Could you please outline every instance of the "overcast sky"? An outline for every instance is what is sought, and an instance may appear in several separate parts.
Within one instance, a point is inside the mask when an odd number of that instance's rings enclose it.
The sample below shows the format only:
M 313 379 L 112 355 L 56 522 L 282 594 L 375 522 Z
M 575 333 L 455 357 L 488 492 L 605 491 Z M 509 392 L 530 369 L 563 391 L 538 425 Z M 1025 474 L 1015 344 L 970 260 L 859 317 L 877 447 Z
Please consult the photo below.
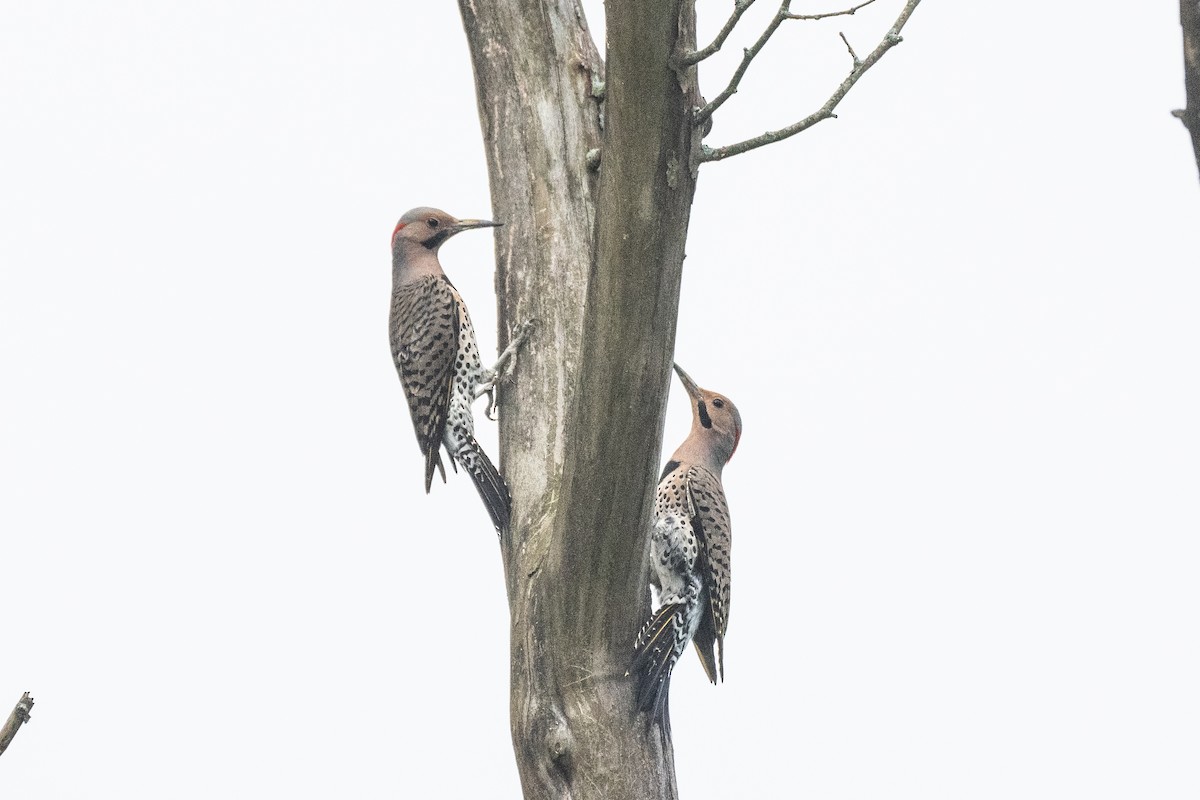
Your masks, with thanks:
M 832 119 L 794 140 L 701 169 L 685 268 L 676 357 L 702 385 L 730 395 L 741 409 L 746 433 L 724 479 L 734 523 L 733 597 L 724 686 L 710 687 L 690 654 L 676 670 L 672 699 L 678 779 L 684 798 L 1195 798 L 1200 792 L 1200 502 L 1199 182 L 1185 130 L 1168 112 L 1184 104 L 1177 3 L 1158 1 L 1117 15 L 1060 3 L 927 3 L 917 9 L 899 46 L 862 80 Z M 507 612 L 495 536 L 469 481 L 461 474 L 424 496 L 422 465 L 386 341 L 390 230 L 406 208 L 434 204 L 462 217 L 491 215 L 470 66 L 455 3 L 5 3 L 0 22 L 0 568 L 0 715 L 28 689 L 38 705 L 0 763 L 3 798 L 520 797 L 508 730 Z M 714 122 L 712 146 L 790 123 L 816 108 L 851 66 L 838 30 L 864 55 L 891 24 L 901 0 L 882 0 L 850 19 L 784 26 Z M 442 261 L 471 308 L 485 353 L 495 349 L 492 240 L 478 232 L 448 244 Z M 712 98 L 773 9 L 763 0 L 700 78 Z M 675 384 L 664 441 L 668 452 L 684 437 L 690 418 Z M 712 38 L 731 3 L 700 0 L 701 39 Z M 495 454 L 495 426 L 481 421 L 481 441 Z

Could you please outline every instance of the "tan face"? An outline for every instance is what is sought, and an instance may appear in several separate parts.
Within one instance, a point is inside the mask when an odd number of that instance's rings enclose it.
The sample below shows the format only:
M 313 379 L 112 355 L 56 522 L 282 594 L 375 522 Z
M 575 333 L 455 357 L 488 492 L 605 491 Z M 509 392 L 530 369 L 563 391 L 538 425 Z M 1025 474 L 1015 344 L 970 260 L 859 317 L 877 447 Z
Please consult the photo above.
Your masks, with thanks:
M 709 428 L 732 442 L 730 456 L 736 450 L 741 435 L 742 425 L 740 415 L 735 405 L 727 398 L 716 393 L 701 389 L 699 395 L 692 398 L 695 405 L 695 415 L 702 427 Z
M 693 420 L 702 428 L 708 430 L 730 442 L 730 457 L 736 449 L 742 432 L 742 421 L 736 406 L 726 396 L 701 388 L 676 364 L 674 368 L 688 393 L 693 405 Z
M 441 210 L 427 207 L 421 207 L 406 212 L 398 222 L 392 236 L 393 247 L 400 238 L 424 244 L 443 233 L 443 241 L 451 235 L 443 232 L 451 231 L 457 224 L 459 220 Z
M 392 246 L 394 250 L 401 242 L 410 242 L 419 244 L 431 250 L 435 250 L 452 236 L 464 230 L 483 227 L 494 227 L 500 224 L 488 220 L 470 219 L 458 219 L 441 210 L 428 207 L 420 207 L 408 211 L 402 216 L 392 234 Z

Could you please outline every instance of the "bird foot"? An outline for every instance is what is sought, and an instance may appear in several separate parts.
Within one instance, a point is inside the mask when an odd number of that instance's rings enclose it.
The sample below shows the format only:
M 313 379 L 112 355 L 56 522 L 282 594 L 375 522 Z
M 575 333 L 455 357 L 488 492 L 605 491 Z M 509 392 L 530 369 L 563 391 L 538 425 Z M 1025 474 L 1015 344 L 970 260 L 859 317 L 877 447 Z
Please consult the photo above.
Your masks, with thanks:
M 508 345 L 500 355 L 490 371 L 493 376 L 493 384 L 509 382 L 512 376 L 512 364 L 519 348 L 529 337 L 537 325 L 537 319 L 529 319 L 517 326 Z
M 498 385 L 509 382 L 512 378 L 512 365 L 517 351 L 520 347 L 529 337 L 537 325 L 537 319 L 528 319 L 517 327 L 508 345 L 500 355 L 492 368 L 485 371 L 486 378 L 477 388 L 475 396 L 477 398 L 485 394 L 488 396 L 488 403 L 485 409 L 485 416 L 490 420 L 495 420 L 494 412 L 497 406 L 495 395 L 495 390 Z

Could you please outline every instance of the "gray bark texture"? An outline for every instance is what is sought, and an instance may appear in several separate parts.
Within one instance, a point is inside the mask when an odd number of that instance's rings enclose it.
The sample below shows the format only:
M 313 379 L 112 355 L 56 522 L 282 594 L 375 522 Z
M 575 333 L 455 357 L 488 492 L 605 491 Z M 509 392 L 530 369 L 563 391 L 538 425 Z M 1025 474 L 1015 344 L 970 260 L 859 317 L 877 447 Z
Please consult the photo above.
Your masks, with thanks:
M 514 746 L 525 798 L 676 798 L 671 736 L 636 712 L 632 682 L 625 675 L 639 626 L 648 612 L 645 559 L 652 494 L 656 483 L 686 235 L 699 155 L 699 135 L 691 121 L 698 104 L 694 67 L 673 68 L 673 54 L 695 48 L 694 0 L 606 0 L 607 54 L 602 62 L 576 0 L 458 0 L 472 57 L 495 218 L 506 223 L 497 234 L 499 338 L 504 345 L 517 324 L 534 318 L 538 325 L 517 359 L 513 382 L 501 388 L 500 460 L 514 498 L 511 534 L 502 549 L 511 616 L 511 721 Z
M 4 724 L 0 728 L 0 754 L 3 754 L 22 725 L 30 720 L 30 712 L 35 702 L 26 691 L 16 705 Z
M 1200 170 L 1200 0 L 1181 0 L 1181 23 L 1183 31 L 1184 71 L 1185 76 L 1186 108 L 1180 112 L 1176 112 L 1187 128 L 1191 137 L 1198 170 Z

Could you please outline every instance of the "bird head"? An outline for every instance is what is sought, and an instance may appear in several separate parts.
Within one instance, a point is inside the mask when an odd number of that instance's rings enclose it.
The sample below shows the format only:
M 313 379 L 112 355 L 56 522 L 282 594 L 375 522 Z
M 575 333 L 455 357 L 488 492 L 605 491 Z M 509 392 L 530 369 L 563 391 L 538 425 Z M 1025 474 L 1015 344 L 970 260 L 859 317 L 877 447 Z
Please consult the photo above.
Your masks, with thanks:
M 679 365 L 673 364 L 674 368 L 691 399 L 693 420 L 692 431 L 689 438 L 694 437 L 707 442 L 715 455 L 721 463 L 727 462 L 736 450 L 742 431 L 742 421 L 736 406 L 726 396 L 701 388 Z
M 419 245 L 434 252 L 448 239 L 462 231 L 477 228 L 498 226 L 503 223 L 477 219 L 458 219 L 438 209 L 426 207 L 419 207 L 406 212 L 399 220 L 392 234 L 392 246 L 393 252 L 406 245 Z

